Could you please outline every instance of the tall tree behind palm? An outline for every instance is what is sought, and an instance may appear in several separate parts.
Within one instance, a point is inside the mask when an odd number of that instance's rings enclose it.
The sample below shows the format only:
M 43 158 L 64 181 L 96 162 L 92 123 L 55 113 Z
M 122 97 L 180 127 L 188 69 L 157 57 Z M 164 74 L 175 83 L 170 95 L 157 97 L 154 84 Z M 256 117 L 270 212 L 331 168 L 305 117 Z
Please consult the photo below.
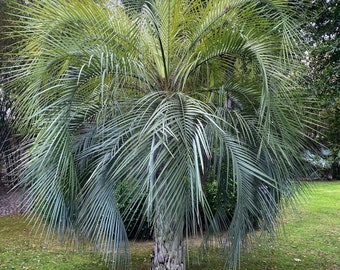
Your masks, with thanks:
M 91 0 L 74 1 L 61 0 L 57 1 L 43 1 L 17 7 L 30 16 L 23 16 L 17 32 L 24 40 L 17 63 L 18 70 L 13 85 L 22 91 L 17 105 L 20 109 L 20 126 L 30 128 L 31 145 L 23 164 L 24 171 L 21 183 L 27 186 L 31 203 L 28 209 L 46 219 L 49 232 L 57 230 L 61 236 L 88 238 L 116 265 L 124 265 L 128 246 L 123 220 L 129 216 L 142 214 L 153 228 L 155 243 L 152 269 L 185 269 L 185 238 L 200 231 L 228 230 L 224 245 L 231 267 L 236 265 L 241 247 L 246 241 L 248 233 L 259 227 L 271 230 L 276 218 L 280 198 L 293 198 L 294 180 L 302 170 L 298 157 L 303 144 L 303 128 L 306 123 L 294 95 L 297 85 L 290 79 L 298 53 L 294 45 L 297 34 L 291 12 L 291 2 L 274 0 L 266 1 L 227 0 L 223 1 L 173 0 L 148 2 L 138 9 L 101 5 Z M 217 179 L 219 189 L 226 189 L 231 180 L 236 190 L 237 200 L 232 219 L 229 223 L 223 210 L 212 214 L 206 199 L 205 186 L 208 173 Z M 117 192 L 128 186 L 127 192 L 117 201 Z M 119 203 L 130 203 L 123 214 L 119 210 Z

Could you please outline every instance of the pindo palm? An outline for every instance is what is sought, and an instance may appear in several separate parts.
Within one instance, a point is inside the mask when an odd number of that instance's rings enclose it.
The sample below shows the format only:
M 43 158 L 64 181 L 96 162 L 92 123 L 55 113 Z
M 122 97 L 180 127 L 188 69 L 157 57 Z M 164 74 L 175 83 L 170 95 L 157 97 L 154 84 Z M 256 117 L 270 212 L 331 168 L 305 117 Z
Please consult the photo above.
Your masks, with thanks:
M 28 210 L 33 215 L 38 214 L 46 220 L 48 233 L 56 231 L 66 239 L 89 239 L 114 267 L 128 267 L 128 241 L 124 223 L 135 215 L 145 219 L 152 230 L 155 247 L 152 258 L 152 269 L 185 269 L 186 238 L 198 233 L 204 238 L 211 233 L 225 232 L 221 247 L 226 252 L 230 268 L 237 265 L 241 247 L 247 244 L 249 234 L 259 228 L 272 231 L 281 200 L 294 198 L 295 179 L 301 170 L 299 155 L 304 143 L 303 128 L 307 122 L 295 94 L 298 87 L 293 78 L 299 53 L 296 47 L 298 34 L 293 16 L 296 7 L 293 1 L 222 0 L 218 1 L 185 0 L 149 1 L 139 6 L 101 3 L 91 0 L 43 0 L 18 6 L 19 24 L 14 31 L 21 39 L 11 85 L 18 91 L 17 109 L 20 126 L 29 136 L 29 147 L 23 160 L 23 176 L 19 184 L 28 186 Z M 224 212 L 222 199 L 213 210 L 207 200 L 207 183 L 216 180 L 218 192 L 235 192 L 235 204 L 231 215 Z

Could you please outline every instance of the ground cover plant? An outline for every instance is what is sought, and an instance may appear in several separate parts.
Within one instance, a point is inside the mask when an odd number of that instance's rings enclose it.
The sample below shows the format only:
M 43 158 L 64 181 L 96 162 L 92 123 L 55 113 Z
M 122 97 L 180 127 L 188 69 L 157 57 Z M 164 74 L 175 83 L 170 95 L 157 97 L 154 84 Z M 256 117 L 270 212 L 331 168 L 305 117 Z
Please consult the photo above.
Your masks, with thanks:
M 243 254 L 240 269 L 245 270 L 280 269 L 295 269 L 336 270 L 340 269 L 339 245 L 340 235 L 340 181 L 322 182 L 313 183 L 310 191 L 310 197 L 302 201 L 297 209 L 285 209 L 284 228 L 282 235 L 271 241 L 257 243 L 247 254 Z M 39 236 L 30 233 L 32 227 L 27 224 L 22 216 L 0 217 L 0 269 L 18 269 L 63 270 L 74 269 L 81 270 L 108 269 L 98 255 L 85 251 L 76 251 L 70 252 L 55 241 L 46 244 Z M 198 249 L 190 254 L 189 261 L 189 269 L 196 270 L 222 269 L 225 259 L 218 256 L 218 251 L 214 250 L 203 256 Z M 131 242 L 132 270 L 145 270 L 149 269 L 150 256 L 153 245 L 149 240 L 139 242 Z

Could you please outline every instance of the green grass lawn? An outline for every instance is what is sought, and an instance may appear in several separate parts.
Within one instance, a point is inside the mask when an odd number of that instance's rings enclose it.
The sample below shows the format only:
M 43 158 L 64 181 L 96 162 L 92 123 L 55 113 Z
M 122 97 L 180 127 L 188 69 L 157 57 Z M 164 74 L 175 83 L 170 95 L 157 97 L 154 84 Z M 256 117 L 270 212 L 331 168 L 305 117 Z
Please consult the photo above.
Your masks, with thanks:
M 340 270 L 340 181 L 335 182 L 316 182 L 312 189 L 309 199 L 303 202 L 294 212 L 290 210 L 285 210 L 284 229 L 283 234 L 276 239 L 265 246 L 260 244 L 244 257 L 241 269 L 251 269 L 255 270 L 262 269 L 290 269 L 313 270 L 321 269 Z
M 295 211 L 286 210 L 284 220 L 285 228 L 281 235 L 274 240 L 264 243 L 259 242 L 247 253 L 243 255 L 240 269 L 245 270 L 286 269 L 317 270 L 340 270 L 340 181 L 335 182 L 316 182 L 309 198 L 301 203 Z M 55 242 L 46 243 L 37 235 L 31 233 L 32 227 L 26 223 L 24 218 L 20 216 L 0 217 L 0 269 L 77 270 L 102 270 L 107 269 L 102 262 L 100 257 L 90 252 L 65 250 L 59 243 Z M 133 270 L 144 270 L 148 269 L 152 247 L 152 243 L 148 242 L 131 242 L 132 264 Z M 211 252 L 203 257 L 194 252 L 189 259 L 190 270 L 218 270 L 223 268 L 224 259 L 216 255 L 216 252 Z

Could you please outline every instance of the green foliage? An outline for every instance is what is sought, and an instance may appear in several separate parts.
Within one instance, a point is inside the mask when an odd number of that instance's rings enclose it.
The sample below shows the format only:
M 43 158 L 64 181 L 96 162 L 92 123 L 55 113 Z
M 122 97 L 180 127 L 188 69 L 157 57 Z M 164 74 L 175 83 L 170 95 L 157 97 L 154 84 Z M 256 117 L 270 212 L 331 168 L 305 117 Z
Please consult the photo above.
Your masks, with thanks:
M 227 188 L 222 189 L 218 187 L 218 182 L 215 180 L 207 184 L 206 191 L 207 200 L 211 209 L 213 213 L 217 213 L 219 211 L 223 211 L 223 213 L 227 214 L 227 218 L 228 216 L 230 221 L 235 208 L 236 202 L 236 197 L 237 199 L 236 193 L 235 186 L 231 184 L 231 180 Z
M 7 70 L 12 68 L 12 59 L 16 57 L 15 49 L 17 44 L 20 40 L 18 36 L 14 37 L 9 29 L 15 24 L 14 21 L 15 16 L 10 6 L 18 0 L 10 0 L 6 1 L 0 0 L 1 9 L 0 10 L 0 60 L 0 176 L 4 171 L 6 176 L 1 179 L 14 183 L 17 179 L 15 174 L 13 165 L 20 156 L 18 152 L 20 141 L 20 135 L 14 124 L 16 118 L 14 104 L 16 97 L 16 93 L 15 88 L 11 89 L 5 89 L 4 85 L 10 80 L 10 75 Z
M 205 190 L 207 201 L 212 212 L 216 219 L 220 219 L 220 223 L 225 227 L 221 230 L 227 230 L 230 223 L 232 219 L 235 208 L 237 204 L 237 183 L 231 178 L 232 172 L 228 168 L 226 162 L 222 162 L 221 165 L 223 169 L 222 169 L 220 174 L 216 174 L 215 169 L 212 169 L 209 173 L 206 180 Z
M 0 153 L 0 157 L 2 157 L 2 153 L 5 141 L 8 137 L 9 129 L 8 124 L 8 119 L 9 111 L 11 107 L 11 103 L 8 92 L 4 90 L 3 84 L 4 82 L 3 70 L 5 58 L 5 53 L 8 49 L 8 41 L 7 43 L 3 34 L 0 39 Z M 0 29 L 1 33 L 5 33 L 5 27 L 9 18 L 7 14 L 8 10 L 8 5 L 7 1 L 1 1 L 0 2 L 1 7 L 0 12 Z M 2 160 L 0 158 L 0 164 Z
M 145 239 L 143 240 L 152 239 L 152 228 L 146 219 L 143 215 L 145 211 L 143 203 L 147 197 L 147 195 L 143 196 L 136 194 L 130 190 L 131 183 L 123 182 L 116 190 L 116 198 L 119 210 L 123 217 L 125 228 L 127 234 L 130 239 L 136 239 L 138 240 Z
M 306 39 L 309 43 L 307 64 L 308 62 L 308 66 L 306 78 L 306 84 L 307 91 L 310 96 L 315 97 L 318 105 L 314 105 L 320 121 L 324 127 L 319 129 L 317 134 L 314 134 L 319 142 L 323 144 L 331 150 L 333 154 L 334 165 L 340 167 L 337 158 L 340 152 L 340 121 L 339 117 L 340 113 L 340 80 L 339 76 L 340 72 L 340 53 L 339 34 L 340 28 L 338 23 L 338 19 L 340 15 L 340 6 L 338 1 L 330 0 L 332 1 L 316 1 L 306 6 L 307 14 L 307 24 L 304 28 L 306 35 Z

